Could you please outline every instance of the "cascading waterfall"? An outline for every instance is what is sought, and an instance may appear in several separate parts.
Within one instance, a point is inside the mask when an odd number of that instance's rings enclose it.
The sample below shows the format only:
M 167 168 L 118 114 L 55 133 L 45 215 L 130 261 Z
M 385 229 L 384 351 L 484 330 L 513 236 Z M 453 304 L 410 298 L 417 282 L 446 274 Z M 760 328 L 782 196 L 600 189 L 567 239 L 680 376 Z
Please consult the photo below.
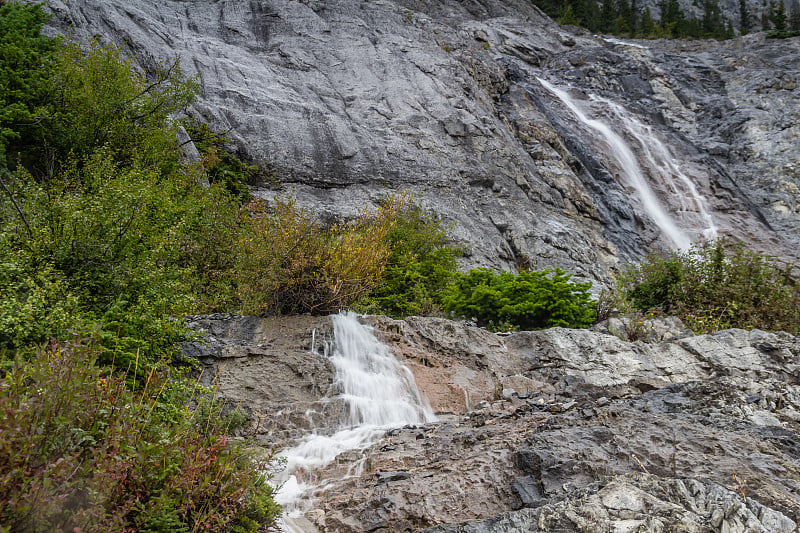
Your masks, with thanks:
M 672 193 L 671 200 L 679 205 L 679 212 L 683 215 L 696 213 L 700 219 L 700 225 L 706 227 L 702 231 L 703 237 L 708 240 L 715 239 L 718 235 L 717 227 L 710 213 L 707 200 L 699 191 L 696 185 L 681 168 L 678 161 L 668 148 L 655 134 L 652 127 L 644 124 L 638 120 L 617 103 L 595 95 L 590 95 L 590 99 L 604 104 L 614 115 L 618 121 L 639 144 L 641 149 L 641 155 L 647 163 L 649 174 L 667 186 Z
M 333 349 L 329 357 L 335 368 L 341 398 L 346 402 L 350 413 L 345 427 L 332 435 L 311 434 L 297 445 L 278 454 L 286 458 L 286 468 L 278 480 L 282 485 L 275 499 L 284 506 L 285 514 L 283 526 L 285 531 L 304 531 L 296 521 L 313 503 L 305 496 L 315 487 L 324 484 L 324 480 L 314 481 L 313 471 L 329 464 L 341 453 L 350 450 L 363 450 L 376 441 L 387 429 L 412 424 L 421 424 L 435 421 L 435 416 L 417 389 L 413 376 L 408 368 L 400 364 L 385 345 L 374 336 L 371 328 L 360 323 L 355 313 L 347 312 L 332 316 L 334 331 Z M 361 464 L 353 464 L 350 473 L 356 475 L 360 473 Z
M 646 163 L 650 174 L 669 189 L 675 202 L 681 205 L 680 214 L 697 213 L 702 227 L 701 233 L 707 240 L 717 237 L 717 230 L 709 211 L 706 201 L 693 182 L 682 170 L 668 149 L 657 137 L 651 128 L 638 121 L 617 104 L 601 97 L 590 95 L 590 100 L 600 103 L 610 110 L 616 119 L 640 145 L 640 155 Z M 652 219 L 674 248 L 685 250 L 691 246 L 693 240 L 663 205 L 648 183 L 637 158 L 629 144 L 605 122 L 588 117 L 566 90 L 554 86 L 545 80 L 537 78 L 540 84 L 559 99 L 585 125 L 601 134 L 619 165 L 626 183 L 636 191 L 648 216 Z

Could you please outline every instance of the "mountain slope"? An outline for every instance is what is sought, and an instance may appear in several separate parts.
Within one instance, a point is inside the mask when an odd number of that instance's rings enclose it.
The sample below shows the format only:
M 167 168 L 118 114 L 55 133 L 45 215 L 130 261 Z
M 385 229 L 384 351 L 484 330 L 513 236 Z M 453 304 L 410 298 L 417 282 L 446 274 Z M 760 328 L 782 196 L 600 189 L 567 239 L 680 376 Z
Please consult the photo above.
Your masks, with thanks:
M 643 42 L 632 45 L 563 30 L 525 1 L 253 1 L 247 3 L 228 1 L 77 0 L 68 4 L 51 0 L 55 31 L 73 30 L 79 37 L 111 39 L 136 56 L 144 68 L 180 55 L 184 72 L 199 75 L 203 94 L 191 113 L 229 134 L 252 159 L 269 165 L 281 175 L 284 191 L 326 218 L 353 215 L 391 192 L 406 192 L 454 224 L 454 234 L 473 245 L 465 264 L 501 267 L 566 268 L 581 277 L 607 283 L 621 261 L 637 259 L 651 249 L 676 245 L 650 206 L 654 201 L 680 232 L 694 240 L 718 231 L 778 255 L 792 256 L 798 248 L 798 182 L 800 38 L 771 41 L 759 34 L 728 42 Z M 653 196 L 646 199 L 621 163 L 617 149 L 536 78 L 565 91 L 588 120 L 599 120 L 629 147 Z M 662 143 L 670 164 L 645 161 L 646 148 Z M 678 185 L 667 182 L 678 175 L 690 180 Z M 661 175 L 652 170 L 655 164 L 667 167 Z M 264 189 L 256 193 L 268 197 L 276 192 Z

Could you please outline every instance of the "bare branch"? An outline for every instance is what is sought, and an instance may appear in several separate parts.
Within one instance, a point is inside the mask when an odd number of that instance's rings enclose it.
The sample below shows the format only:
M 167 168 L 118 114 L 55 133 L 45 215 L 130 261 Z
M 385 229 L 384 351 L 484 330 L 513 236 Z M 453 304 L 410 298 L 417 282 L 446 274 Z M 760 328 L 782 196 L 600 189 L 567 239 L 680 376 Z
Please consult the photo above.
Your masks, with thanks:
M 30 226 L 23 212 L 17 203 L 12 193 L 2 178 L 2 174 L 9 174 L 8 170 L 4 168 L 0 170 L 0 184 L 7 194 L 19 215 L 26 228 L 29 237 L 32 238 L 32 231 Z

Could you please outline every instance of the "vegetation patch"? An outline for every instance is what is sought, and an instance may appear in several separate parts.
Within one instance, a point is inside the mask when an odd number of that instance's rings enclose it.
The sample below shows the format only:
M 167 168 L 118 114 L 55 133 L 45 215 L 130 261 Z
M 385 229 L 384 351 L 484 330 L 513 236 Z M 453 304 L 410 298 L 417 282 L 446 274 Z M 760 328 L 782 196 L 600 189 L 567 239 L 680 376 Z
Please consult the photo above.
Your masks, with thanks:
M 642 264 L 629 267 L 619 278 L 618 293 L 640 311 L 653 311 L 679 316 L 692 329 L 698 333 L 733 327 L 749 329 L 782 330 L 797 335 L 800 331 L 800 288 L 793 265 L 785 265 L 769 256 L 749 251 L 742 245 L 720 240 L 683 252 L 674 251 L 664 256 L 651 255 Z
M 69 531 L 93 532 L 124 531 L 161 532 L 210 530 L 257 531 L 261 524 L 274 523 L 280 509 L 271 499 L 272 491 L 266 474 L 272 457 L 259 455 L 211 428 L 228 427 L 217 409 L 194 409 L 190 400 L 204 390 L 185 380 L 175 380 L 166 372 L 151 371 L 137 393 L 130 390 L 123 376 L 116 375 L 95 364 L 93 346 L 76 343 L 52 344 L 30 362 L 16 360 L 0 383 L 0 471 L 0 532 Z
M 513 329 L 531 330 L 558 326 L 576 328 L 588 327 L 595 322 L 595 305 L 589 292 L 590 283 L 575 283 L 570 281 L 571 275 L 559 269 L 552 273 L 548 271 L 522 272 L 518 274 L 503 272 L 498 274 L 486 269 L 475 269 L 458 276 L 444 301 L 445 310 L 456 316 L 477 320 L 478 324 L 496 331 L 507 331 Z

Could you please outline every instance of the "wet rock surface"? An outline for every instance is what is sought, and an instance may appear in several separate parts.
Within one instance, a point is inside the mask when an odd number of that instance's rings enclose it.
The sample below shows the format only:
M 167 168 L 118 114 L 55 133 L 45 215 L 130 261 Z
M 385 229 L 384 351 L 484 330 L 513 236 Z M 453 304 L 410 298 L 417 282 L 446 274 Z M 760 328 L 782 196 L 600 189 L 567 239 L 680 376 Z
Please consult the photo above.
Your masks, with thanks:
M 50 0 L 54 31 L 71 31 L 81 38 L 111 39 L 136 56 L 145 70 L 180 56 L 185 74 L 197 75 L 203 93 L 188 113 L 229 134 L 249 158 L 274 168 L 283 179 L 281 190 L 258 189 L 256 195 L 291 194 L 326 219 L 355 215 L 388 194 L 404 191 L 454 225 L 453 233 L 473 246 L 464 266 L 563 268 L 606 284 L 618 264 L 670 244 L 622 175 L 612 151 L 536 81 L 537 76 L 571 92 L 590 116 L 625 134 L 624 122 L 633 119 L 648 132 L 623 135 L 639 156 L 658 138 L 707 202 L 717 230 L 777 255 L 797 256 L 800 213 L 797 202 L 800 90 L 800 39 L 766 40 L 762 33 L 723 43 L 646 41 L 627 44 L 556 26 L 527 1 L 312 1 L 268 0 L 256 1 Z M 676 190 L 645 169 L 646 177 L 658 198 L 686 233 L 699 238 L 709 226 L 684 190 Z M 621 115 L 591 99 L 597 96 L 622 107 Z
M 183 343 L 183 353 L 200 361 L 200 384 L 212 387 L 219 396 L 227 400 L 227 408 L 241 407 L 248 413 L 249 419 L 244 431 L 268 445 L 289 443 L 317 427 L 330 428 L 337 427 L 344 417 L 345 404 L 334 399 L 333 387 L 335 372 L 333 366 L 324 355 L 325 342 L 330 341 L 332 327 L 329 318 L 305 316 L 270 318 L 260 318 L 218 314 L 188 317 L 186 323 L 199 334 L 197 340 Z
M 393 429 L 364 452 L 346 452 L 318 475 L 329 482 L 315 491 L 316 507 L 305 515 L 308 531 L 398 531 L 475 532 L 537 531 L 796 531 L 800 518 L 800 339 L 784 333 L 727 330 L 708 335 L 690 335 L 675 318 L 647 322 L 653 340 L 629 342 L 604 332 L 614 324 L 600 325 L 597 331 L 558 329 L 500 335 L 449 320 L 416 317 L 401 321 L 369 316 L 376 333 L 414 373 L 419 387 L 440 415 L 437 423 Z M 231 361 L 231 348 L 215 348 L 219 344 L 244 347 L 254 339 L 266 346 L 262 353 L 243 347 L 249 366 L 221 371 L 228 383 L 219 389 L 230 401 L 243 403 L 255 417 L 269 418 L 272 413 L 299 412 L 309 405 L 331 405 L 337 390 L 321 353 L 310 353 L 311 330 L 326 331 L 325 318 L 240 319 L 194 318 L 216 338 L 198 355 L 216 366 Z M 257 428 L 264 440 L 289 442 L 311 424 L 287 422 L 269 434 Z M 255 389 L 233 376 L 240 372 L 250 375 L 263 364 L 265 380 Z M 289 353 L 300 366 L 275 365 L 273 348 L 284 357 Z M 270 346 L 257 339 L 272 338 L 269 331 L 283 333 Z M 258 399 L 274 398 L 275 404 Z

